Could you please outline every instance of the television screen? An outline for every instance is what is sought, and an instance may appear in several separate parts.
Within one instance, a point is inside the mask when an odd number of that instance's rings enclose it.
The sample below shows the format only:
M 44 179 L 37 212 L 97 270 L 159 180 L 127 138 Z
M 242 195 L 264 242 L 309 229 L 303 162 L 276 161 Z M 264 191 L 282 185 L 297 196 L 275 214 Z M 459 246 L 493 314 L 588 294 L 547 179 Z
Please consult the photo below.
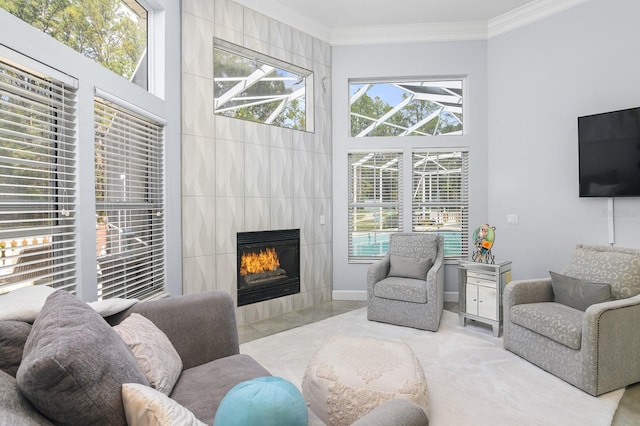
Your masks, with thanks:
M 579 196 L 584 197 L 609 197 L 640 196 L 640 107 L 586 116 L 578 117 L 579 153 Z

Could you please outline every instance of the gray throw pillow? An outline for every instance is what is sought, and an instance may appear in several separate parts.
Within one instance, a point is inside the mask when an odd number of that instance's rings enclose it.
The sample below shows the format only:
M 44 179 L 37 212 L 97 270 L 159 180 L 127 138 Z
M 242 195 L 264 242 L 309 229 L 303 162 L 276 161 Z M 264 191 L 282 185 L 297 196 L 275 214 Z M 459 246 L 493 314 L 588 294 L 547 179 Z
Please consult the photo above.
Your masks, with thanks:
M 23 349 L 31 330 L 31 324 L 23 321 L 17 321 L 10 320 L 6 321 L 0 321 L 0 370 L 4 371 L 15 378 L 17 371 L 22 359 Z
M 612 300 L 610 285 L 605 283 L 594 283 L 588 282 L 575 278 L 549 271 L 551 278 L 555 301 L 582 311 L 584 311 L 593 304 L 600 303 L 605 301 Z
M 24 349 L 23 359 L 17 373 L 17 382 L 21 391 L 41 413 L 57 424 L 68 425 L 122 425 L 126 423 L 121 391 L 122 383 L 133 383 L 148 384 L 132 353 L 125 343 L 100 315 L 85 303 L 66 291 L 59 290 L 49 296 L 34 323 Z
M 17 385 L 15 378 L 6 373 L 0 371 L 0 425 L 7 425 L 34 426 L 54 426 L 37 411 L 21 393 Z
M 426 279 L 426 275 L 433 265 L 433 261 L 430 259 L 424 259 L 400 256 L 391 254 L 390 257 L 390 269 L 388 275 L 390 277 L 400 277 L 424 280 Z

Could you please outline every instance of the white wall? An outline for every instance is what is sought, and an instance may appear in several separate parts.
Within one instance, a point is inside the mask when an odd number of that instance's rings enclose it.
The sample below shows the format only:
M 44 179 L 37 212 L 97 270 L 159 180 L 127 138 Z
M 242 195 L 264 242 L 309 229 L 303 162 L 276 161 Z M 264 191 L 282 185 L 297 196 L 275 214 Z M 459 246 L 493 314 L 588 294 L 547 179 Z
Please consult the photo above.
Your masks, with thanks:
M 640 106 L 640 57 L 638 48 L 640 40 L 640 3 L 636 0 L 592 0 L 561 13 L 489 40 L 488 49 L 489 105 L 489 168 L 488 177 L 489 199 L 489 223 L 497 225 L 495 253 L 512 261 L 513 279 L 548 276 L 548 270 L 561 270 L 568 261 L 576 243 L 608 244 L 607 199 L 578 198 L 578 177 L 577 116 Z M 640 248 L 640 198 L 615 198 L 615 245 Z M 518 225 L 506 225 L 507 213 L 518 213 Z
M 360 150 L 386 148 L 404 149 L 407 153 L 413 148 L 436 147 L 468 147 L 470 151 L 470 227 L 486 222 L 487 217 L 487 44 L 485 41 L 447 42 L 415 43 L 363 46 L 336 46 L 332 48 L 333 122 L 333 224 L 333 278 L 334 298 L 366 298 L 366 273 L 369 263 L 348 263 L 347 174 L 348 170 L 347 155 L 349 150 Z M 469 112 L 465 118 L 466 136 L 447 136 L 392 138 L 387 137 L 353 138 L 348 136 L 349 104 L 348 78 L 388 78 L 427 77 L 468 76 L 465 97 Z M 457 292 L 457 265 L 450 264 L 445 267 L 445 292 Z

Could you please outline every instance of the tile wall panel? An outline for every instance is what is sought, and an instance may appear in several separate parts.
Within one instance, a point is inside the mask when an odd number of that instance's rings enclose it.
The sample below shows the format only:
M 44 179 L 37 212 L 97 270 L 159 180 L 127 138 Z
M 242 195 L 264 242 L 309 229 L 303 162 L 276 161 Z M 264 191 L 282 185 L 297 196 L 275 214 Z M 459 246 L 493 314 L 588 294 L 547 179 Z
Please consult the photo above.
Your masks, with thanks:
M 332 203 L 331 198 L 331 81 L 326 78 L 324 91 L 320 79 L 331 74 L 331 49 L 328 44 L 292 27 L 229 0 L 183 0 L 182 116 L 183 262 L 183 290 L 185 294 L 216 290 L 228 291 L 236 301 L 236 233 L 242 231 L 301 228 L 301 293 L 237 308 L 238 324 L 250 323 L 329 301 L 332 289 L 331 256 Z M 213 115 L 212 40 L 214 36 L 290 62 L 314 72 L 314 82 L 308 86 L 314 96 L 313 132 L 303 132 Z M 320 215 L 325 216 L 325 225 L 319 223 Z

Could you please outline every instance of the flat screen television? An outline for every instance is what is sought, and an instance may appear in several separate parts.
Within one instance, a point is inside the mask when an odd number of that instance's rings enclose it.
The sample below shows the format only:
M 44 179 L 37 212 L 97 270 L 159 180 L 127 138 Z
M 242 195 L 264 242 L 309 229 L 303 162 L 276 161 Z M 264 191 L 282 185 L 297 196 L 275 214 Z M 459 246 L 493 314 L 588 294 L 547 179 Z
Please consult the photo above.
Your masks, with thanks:
M 628 109 L 578 117 L 579 165 L 579 197 L 635 197 L 640 196 L 640 107 Z

